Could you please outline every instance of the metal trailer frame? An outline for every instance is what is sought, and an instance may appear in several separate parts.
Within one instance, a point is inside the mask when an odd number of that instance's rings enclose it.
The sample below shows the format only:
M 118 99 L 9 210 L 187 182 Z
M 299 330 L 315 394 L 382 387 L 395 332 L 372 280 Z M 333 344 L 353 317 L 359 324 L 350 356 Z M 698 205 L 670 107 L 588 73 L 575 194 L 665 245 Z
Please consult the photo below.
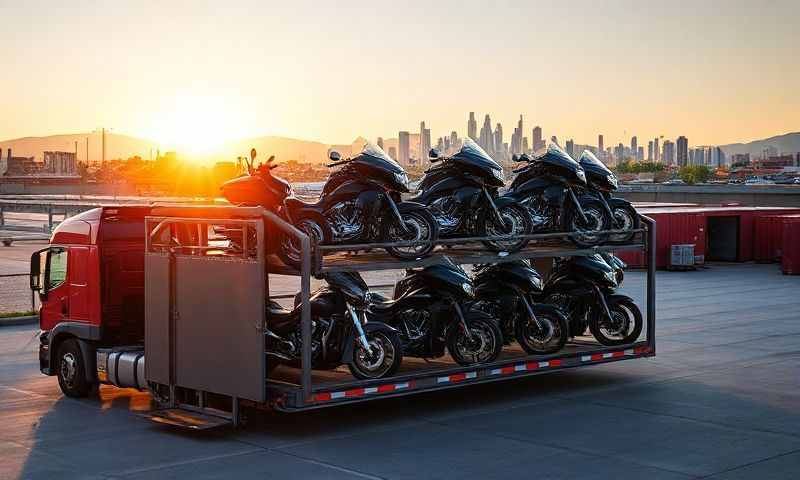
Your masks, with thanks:
M 301 270 L 292 269 L 271 257 L 264 262 L 265 300 L 269 299 L 269 274 L 294 275 L 300 278 L 301 333 L 303 344 L 298 383 L 263 377 L 260 381 L 266 401 L 243 403 L 258 407 L 270 407 L 278 411 L 293 412 L 452 388 L 534 375 L 565 369 L 655 355 L 655 266 L 656 224 L 651 218 L 640 215 L 644 227 L 635 232 L 640 241 L 622 245 L 607 245 L 589 248 L 574 248 L 540 244 L 568 238 L 571 233 L 556 233 L 515 236 L 481 237 L 439 240 L 436 245 L 454 246 L 492 240 L 527 237 L 533 246 L 512 254 L 490 252 L 482 248 L 453 248 L 443 251 L 435 251 L 428 257 L 410 261 L 397 260 L 384 254 L 366 253 L 353 256 L 343 256 L 334 253 L 356 250 L 372 250 L 389 246 L 406 246 L 418 244 L 414 242 L 350 245 L 316 245 L 312 247 L 309 237 L 272 212 L 262 209 L 217 206 L 230 214 L 216 217 L 174 216 L 148 217 L 147 221 L 202 223 L 263 222 L 258 228 L 258 245 L 262 246 L 270 227 L 299 241 L 302 251 Z M 585 350 L 543 356 L 523 355 L 473 367 L 462 367 L 452 363 L 444 368 L 405 372 L 386 379 L 374 380 L 357 380 L 350 377 L 345 381 L 314 385 L 311 362 L 311 318 L 310 311 L 311 277 L 334 271 L 358 271 L 397 270 L 428 266 L 445 254 L 461 264 L 501 262 L 517 259 L 580 256 L 610 251 L 643 249 L 647 260 L 646 301 L 646 339 L 625 346 L 606 347 L 593 343 L 578 343 Z M 212 386 L 205 391 L 197 391 L 195 403 L 179 403 L 175 394 L 176 388 L 171 376 L 166 403 L 170 409 L 224 418 L 228 423 L 239 424 L 240 398 Z M 231 398 L 230 413 L 209 408 L 206 399 L 207 392 Z M 243 256 L 248 256 L 247 235 L 243 235 Z M 149 226 L 146 247 L 148 253 L 152 247 Z M 247 214 L 245 220 L 234 220 L 238 211 Z M 180 206 L 176 211 L 199 208 Z M 163 418 L 162 423 L 180 424 Z M 159 421 L 159 415 L 150 414 L 150 418 Z M 621 233 L 617 229 L 602 233 Z M 174 315 L 170 314 L 168 322 L 174 322 Z M 257 257 L 264 258 L 260 248 Z M 261 350 L 263 362 L 267 353 Z M 262 319 L 268 321 L 266 310 Z M 206 428 L 185 424 L 191 428 Z M 263 338 L 263 330 L 257 331 Z

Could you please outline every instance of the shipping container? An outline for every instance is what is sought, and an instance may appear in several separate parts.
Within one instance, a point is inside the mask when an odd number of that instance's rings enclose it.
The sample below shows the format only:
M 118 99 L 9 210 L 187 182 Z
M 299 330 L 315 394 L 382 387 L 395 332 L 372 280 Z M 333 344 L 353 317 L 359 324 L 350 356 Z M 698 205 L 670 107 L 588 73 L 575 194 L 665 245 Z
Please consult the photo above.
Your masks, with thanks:
M 782 270 L 784 274 L 796 275 L 800 273 L 800 216 L 792 216 L 784 219 L 782 233 Z

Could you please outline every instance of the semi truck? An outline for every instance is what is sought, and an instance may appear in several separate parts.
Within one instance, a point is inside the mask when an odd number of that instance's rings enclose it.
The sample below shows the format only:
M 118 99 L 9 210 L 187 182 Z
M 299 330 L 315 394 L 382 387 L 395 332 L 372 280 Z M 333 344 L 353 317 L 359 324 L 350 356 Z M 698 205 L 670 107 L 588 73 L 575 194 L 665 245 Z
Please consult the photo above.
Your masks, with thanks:
M 55 376 L 65 396 L 86 397 L 101 384 L 150 391 L 157 408 L 147 414 L 152 421 L 196 430 L 240 423 L 242 406 L 292 412 L 504 380 L 578 367 L 655 355 L 655 222 L 642 216 L 642 227 L 628 244 L 579 249 L 562 240 L 567 234 L 533 234 L 528 247 L 516 253 L 488 252 L 469 244 L 483 241 L 487 238 L 466 239 L 467 246 L 450 243 L 424 259 L 400 261 L 378 252 L 383 245 L 312 246 L 308 237 L 268 210 L 256 207 L 151 204 L 99 207 L 66 219 L 54 231 L 47 246 L 31 256 L 30 286 L 40 297 L 39 363 L 42 374 Z M 376 380 L 356 380 L 344 369 L 321 371 L 311 369 L 311 316 L 309 300 L 312 278 L 328 272 L 347 271 L 401 270 L 430 265 L 443 249 L 453 261 L 467 265 L 525 259 L 542 260 L 620 250 L 642 250 L 647 260 L 645 291 L 646 328 L 639 339 L 626 346 L 606 347 L 589 340 L 576 339 L 556 355 L 534 356 L 509 346 L 494 363 L 463 368 L 450 360 L 424 361 L 408 358 L 394 377 Z M 264 327 L 269 324 L 269 302 L 296 296 L 270 294 L 270 282 L 277 274 L 297 277 L 302 330 L 302 361 L 298 367 L 267 368 L 271 352 L 265 350 Z M 278 235 L 296 238 L 304 254 L 299 270 L 288 267 L 267 252 L 266 243 Z

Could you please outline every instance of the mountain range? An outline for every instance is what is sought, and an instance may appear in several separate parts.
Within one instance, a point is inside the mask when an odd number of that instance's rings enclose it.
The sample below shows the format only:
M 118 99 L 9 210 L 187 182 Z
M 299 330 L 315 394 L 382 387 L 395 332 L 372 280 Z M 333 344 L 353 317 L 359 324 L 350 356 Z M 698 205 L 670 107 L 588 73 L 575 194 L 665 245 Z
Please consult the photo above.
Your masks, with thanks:
M 304 162 L 322 163 L 326 161 L 329 149 L 336 149 L 344 158 L 358 152 L 367 140 L 361 137 L 348 144 L 332 144 L 275 136 L 264 136 L 244 139 L 226 144 L 212 157 L 206 160 L 232 160 L 241 155 L 247 155 L 251 148 L 256 148 L 261 157 L 275 155 L 279 162 L 293 159 Z M 41 161 L 43 151 L 75 151 L 77 141 L 77 153 L 79 162 L 86 160 L 86 143 L 88 138 L 90 160 L 99 160 L 102 155 L 101 135 L 97 133 L 80 133 L 39 137 L 29 137 L 0 141 L 3 159 L 7 156 L 7 149 L 11 148 L 14 156 L 33 156 Z M 137 155 L 144 159 L 155 158 L 158 152 L 158 144 L 149 140 L 121 134 L 108 132 L 106 136 L 106 159 L 128 158 Z M 775 147 L 779 153 L 793 153 L 800 152 L 800 132 L 794 132 L 745 143 L 719 145 L 726 155 L 749 153 L 753 156 L 759 156 L 766 147 L 771 146 Z M 387 151 L 392 147 L 397 148 L 398 142 L 396 138 L 386 138 L 383 145 Z M 413 157 L 416 152 L 415 147 L 418 143 L 418 135 L 412 134 L 410 140 Z

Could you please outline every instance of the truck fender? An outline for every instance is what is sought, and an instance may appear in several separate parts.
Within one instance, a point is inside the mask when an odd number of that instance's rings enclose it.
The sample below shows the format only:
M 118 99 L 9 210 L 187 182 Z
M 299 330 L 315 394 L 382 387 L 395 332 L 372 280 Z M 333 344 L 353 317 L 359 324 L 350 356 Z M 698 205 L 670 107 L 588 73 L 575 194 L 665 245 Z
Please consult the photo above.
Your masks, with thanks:
M 354 345 L 356 338 L 356 332 L 355 328 L 351 328 L 350 332 L 345 342 L 341 362 L 344 364 L 349 364 L 353 359 Z M 365 333 L 384 331 L 388 333 L 397 332 L 397 330 L 390 326 L 379 322 L 368 322 L 363 326 Z
M 96 361 L 95 348 L 91 342 L 96 341 L 101 339 L 101 334 L 100 327 L 77 322 L 63 322 L 56 325 L 48 334 L 48 365 L 42 369 L 44 374 L 51 375 L 55 375 L 55 370 L 51 365 L 53 357 L 56 353 L 60 343 L 65 340 L 72 337 L 77 339 L 79 344 L 86 369 L 85 373 L 88 381 L 93 382 L 97 382 L 96 373 Z

